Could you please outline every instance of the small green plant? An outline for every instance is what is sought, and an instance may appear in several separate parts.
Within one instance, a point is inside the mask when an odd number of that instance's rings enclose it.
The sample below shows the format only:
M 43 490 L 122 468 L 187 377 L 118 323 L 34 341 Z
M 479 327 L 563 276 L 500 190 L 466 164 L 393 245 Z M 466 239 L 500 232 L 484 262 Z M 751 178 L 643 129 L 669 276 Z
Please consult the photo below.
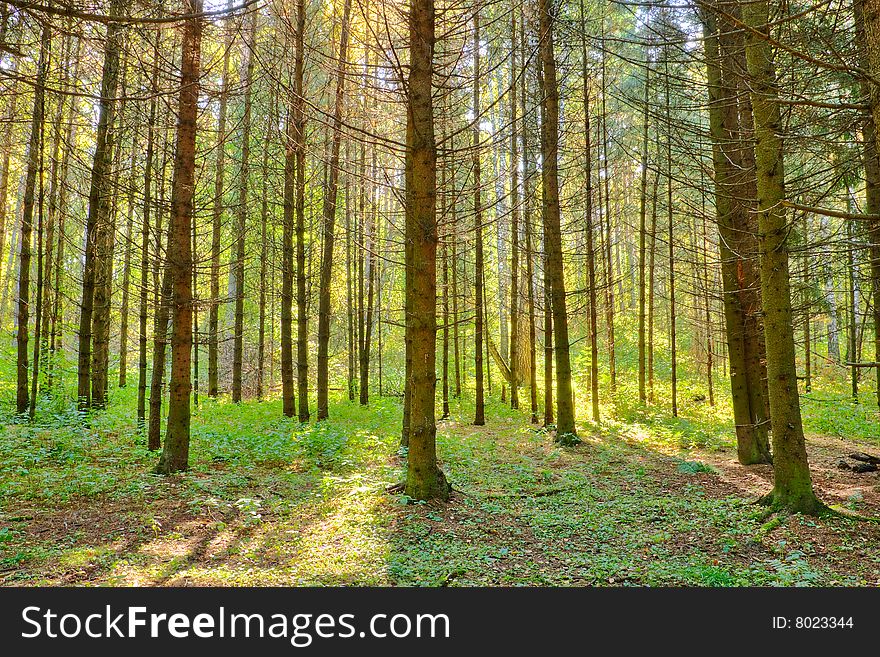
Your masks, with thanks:
M 686 474 L 695 474 L 702 473 L 717 474 L 717 471 L 711 466 L 699 461 L 682 461 L 677 468 L 678 472 Z

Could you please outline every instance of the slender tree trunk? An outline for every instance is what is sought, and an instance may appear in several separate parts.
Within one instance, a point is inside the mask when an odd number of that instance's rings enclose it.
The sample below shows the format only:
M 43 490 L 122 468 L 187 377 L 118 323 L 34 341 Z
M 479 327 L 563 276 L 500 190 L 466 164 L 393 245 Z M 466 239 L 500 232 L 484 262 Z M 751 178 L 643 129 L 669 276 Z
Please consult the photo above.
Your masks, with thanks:
M 124 129 L 122 118 L 125 114 L 127 90 L 126 80 L 127 53 L 119 65 L 118 77 L 121 83 L 120 94 L 122 98 L 119 102 L 115 111 L 117 126 L 113 129 L 112 179 L 107 189 L 109 207 L 104 225 L 99 225 L 96 243 L 92 329 L 91 402 L 93 407 L 100 408 L 106 407 L 109 384 L 110 331 L 114 258 L 114 251 L 117 233 L 117 218 L 120 193 L 122 149 L 121 139 Z
M 293 91 L 294 105 L 293 125 L 295 157 L 296 183 L 295 197 L 296 213 L 296 261 L 297 335 L 297 365 L 298 419 L 302 424 L 309 421 L 308 379 L 308 327 L 306 285 L 305 239 L 305 185 L 306 181 L 305 160 L 305 138 L 304 65 L 305 0 L 297 0 L 297 24 L 295 40 L 294 85 Z
M 49 331 L 49 356 L 48 385 L 53 387 L 56 371 L 60 379 L 63 378 L 63 368 L 57 368 L 56 364 L 60 361 L 58 354 L 63 348 L 61 324 L 64 308 L 62 291 L 66 273 L 65 258 L 65 221 L 67 214 L 68 178 L 72 148 L 64 148 L 58 175 L 59 189 L 55 197 L 57 212 L 57 241 L 54 274 L 54 290 Z M 77 103 L 75 98 L 71 98 L 68 109 L 66 144 L 74 144 L 77 132 L 77 123 L 74 119 L 77 114 Z M 68 80 L 78 80 L 81 67 L 81 59 L 82 39 L 76 37 L 76 46 L 72 51 L 74 64 L 72 74 Z
M 672 145 L 670 103 L 669 49 L 667 45 L 664 49 L 665 112 L 667 121 L 666 150 L 667 200 L 669 287 L 670 336 L 671 398 L 671 410 L 673 417 L 678 417 L 678 379 L 677 356 L 677 313 L 675 291 L 676 284 L 674 250 L 675 239 L 674 234 L 674 210 L 672 202 Z
M 586 192 L 585 215 L 586 251 L 588 276 L 589 304 L 590 364 L 590 386 L 592 418 L 597 423 L 600 419 L 599 402 L 598 343 L 596 277 L 593 222 L 592 154 L 590 114 L 589 78 L 586 39 L 586 27 L 584 1 L 579 1 L 579 15 L 581 31 L 581 55 L 583 87 L 584 135 L 585 172 Z M 643 254 L 640 262 L 644 261 Z
M 219 314 L 221 233 L 224 211 L 224 192 L 227 109 L 231 44 L 231 39 L 228 35 L 224 40 L 223 62 L 219 96 L 216 155 L 214 172 L 215 176 L 212 206 L 212 224 L 209 315 L 208 324 L 208 397 L 216 398 L 219 393 L 218 371 L 219 351 Z
M 268 169 L 269 165 L 268 150 L 268 136 L 263 139 L 261 166 L 261 247 L 259 294 L 258 352 L 257 359 L 257 399 L 262 401 L 264 397 L 264 384 L 266 325 L 266 294 L 268 282 L 268 199 L 269 195 L 268 184 Z M 274 102 L 270 102 L 270 107 L 274 107 Z
M 145 152 L 143 202 L 141 234 L 141 266 L 139 312 L 139 343 L 137 421 L 140 428 L 144 426 L 146 419 L 147 357 L 148 278 L 149 264 L 150 218 L 152 208 L 153 169 L 155 136 L 155 126 L 157 113 L 159 44 L 161 33 L 160 28 L 155 28 L 150 89 L 151 93 L 147 131 L 147 143 Z
M 37 264 L 36 271 L 37 277 L 35 294 L 36 302 L 36 310 L 34 318 L 34 337 L 31 388 L 29 400 L 29 417 L 32 422 L 35 418 L 39 379 L 39 375 L 43 303 L 44 265 L 43 259 L 44 245 L 44 157 L 45 139 L 43 118 L 45 114 L 45 92 L 40 92 L 40 98 L 41 106 L 39 111 L 40 117 L 37 150 L 37 182 L 39 187 L 37 201 Z M 26 307 L 24 326 L 27 330 L 27 307 Z M 22 239 L 23 247 L 26 241 Z M 27 289 L 23 291 L 27 296 Z M 19 295 L 23 294 L 20 288 Z M 25 375 L 28 367 L 25 366 Z M 41 80 L 45 83 L 45 77 Z
M 550 300 L 553 314 L 554 346 L 556 370 L 557 426 L 556 440 L 565 443 L 571 440 L 576 434 L 569 348 L 568 325 L 560 216 L 558 172 L 559 114 L 558 88 L 553 40 L 553 20 L 549 0 L 539 0 L 538 10 L 540 19 L 539 45 L 543 79 L 542 109 L 541 118 L 543 223 L 545 228 L 545 245 L 550 285 Z
M 763 303 L 768 382 L 774 459 L 774 489 L 765 499 L 771 504 L 797 512 L 814 514 L 825 508 L 813 492 L 805 445 L 797 387 L 790 292 L 788 234 L 786 215 L 783 205 L 785 180 L 784 174 L 781 112 L 778 101 L 778 86 L 771 44 L 764 37 L 769 36 L 769 3 L 764 0 L 742 6 L 743 20 L 754 32 L 746 33 L 745 44 L 755 128 L 759 239 L 760 249 L 761 289 Z
M 296 398 L 293 353 L 293 319 L 292 314 L 294 279 L 294 241 L 297 187 L 297 152 L 299 148 L 298 139 L 297 106 L 301 101 L 294 92 L 289 97 L 287 111 L 284 170 L 282 238 L 282 275 L 280 321 L 282 397 L 282 412 L 287 417 L 294 417 L 296 413 Z M 300 53 L 296 52 L 296 62 L 299 62 Z
M 874 110 L 863 110 L 861 115 L 865 182 L 866 212 L 874 217 L 880 216 L 880 157 L 878 153 L 878 133 L 876 120 L 880 117 L 880 109 L 878 109 L 877 86 L 860 77 L 860 92 Z M 865 8 L 870 4 L 873 11 L 871 15 L 875 52 L 880 44 L 877 32 L 878 9 L 877 3 L 870 0 L 854 0 L 855 43 L 858 51 L 860 68 L 876 73 L 880 68 L 880 52 L 876 52 L 876 58 L 871 60 L 867 37 Z M 874 361 L 880 363 L 880 220 L 875 218 L 868 225 L 869 250 L 872 287 L 871 293 L 874 330 Z M 875 371 L 877 402 L 880 407 L 880 366 Z
M 86 234 L 85 261 L 83 275 L 79 332 L 78 381 L 78 404 L 81 411 L 92 406 L 92 365 L 93 317 L 97 284 L 98 268 L 103 266 L 99 256 L 101 245 L 107 244 L 112 238 L 108 237 L 112 199 L 109 176 L 113 160 L 115 141 L 114 130 L 117 90 L 120 70 L 120 54 L 125 27 L 118 23 L 109 23 L 107 27 L 95 148 L 92 168 Z M 123 16 L 127 11 L 127 0 L 112 0 L 110 7 L 110 16 Z
M 475 414 L 474 425 L 485 425 L 485 419 L 483 352 L 484 318 L 483 264 L 482 208 L 481 190 L 480 133 L 481 110 L 480 105 L 480 38 L 479 7 L 474 15 L 473 48 L 473 137 L 472 141 L 473 157 L 472 163 L 474 186 L 474 228 L 475 238 L 474 293 L 475 315 L 474 342 L 475 384 Z
M 412 312 L 407 317 L 407 324 L 411 326 L 412 348 L 411 408 L 405 494 L 416 500 L 447 499 L 451 488 L 437 463 L 436 452 L 435 400 L 436 384 L 435 360 L 436 342 L 436 259 L 437 241 L 436 192 L 436 146 L 433 127 L 432 80 L 435 18 L 433 0 L 412 0 L 409 15 L 410 39 L 410 64 L 407 88 L 406 210 L 406 229 L 410 260 L 407 267 L 411 271 L 412 295 Z
M 608 88 L 607 83 L 606 58 L 605 19 L 603 14 L 601 22 L 601 71 L 602 89 L 600 115 L 597 127 L 597 150 L 601 151 L 599 160 L 605 175 L 600 179 L 598 204 L 602 210 L 600 221 L 600 231 L 603 235 L 603 256 L 605 267 L 605 294 L 607 345 L 609 365 L 609 385 L 612 397 L 616 394 L 617 386 L 616 353 L 614 316 L 615 311 L 614 290 L 614 276 L 612 256 L 610 198 L 610 178 L 607 127 L 606 93 Z
M 232 402 L 238 403 L 242 402 L 244 330 L 245 263 L 250 169 L 250 140 L 252 124 L 253 79 L 255 64 L 256 34 L 258 12 L 251 12 L 247 36 L 245 42 L 246 60 L 244 87 L 244 102 L 241 141 L 241 160 L 238 201 L 236 216 L 235 258 L 234 265 L 235 291 L 235 307 L 232 376 Z
M 659 171 L 655 172 L 652 196 L 652 212 L 648 260 L 648 272 L 647 329 L 647 382 L 648 392 L 647 399 L 648 403 L 653 404 L 655 400 L 654 387 L 654 329 L 655 307 L 655 269 L 658 198 L 660 176 Z
M 6 251 L 6 228 L 8 216 L 7 212 L 10 166 L 10 162 L 14 146 L 14 130 L 19 96 L 18 85 L 14 84 L 10 89 L 7 114 L 4 118 L 5 125 L 2 154 L 2 164 L 0 164 L 0 273 L 8 277 L 10 270 L 2 271 L 2 258 Z M 19 58 L 13 58 L 11 75 L 18 74 Z M 4 277 L 0 277 L 0 286 L 5 292 L 6 286 Z M 0 320 L 4 318 L 5 304 L 0 310 Z
M 31 250 L 31 237 L 38 170 L 41 166 L 41 139 L 45 108 L 45 90 L 47 75 L 51 34 L 48 22 L 42 28 L 39 60 L 37 66 L 37 78 L 34 90 L 34 101 L 29 139 L 22 214 L 21 235 L 19 247 L 19 274 L 17 318 L 17 383 L 16 406 L 17 413 L 22 414 L 29 411 L 29 373 L 28 354 Z
M 181 85 L 178 106 L 178 120 L 171 216 L 169 225 L 168 272 L 171 282 L 173 311 L 172 318 L 172 359 L 167 429 L 163 449 L 155 472 L 167 474 L 187 469 L 190 437 L 190 410 L 192 338 L 192 277 L 193 263 L 190 245 L 193 216 L 193 200 L 195 181 L 195 155 L 198 107 L 202 18 L 194 17 L 185 20 L 182 46 Z M 202 0 L 187 0 L 189 13 L 196 14 L 202 12 Z
M 804 292 L 803 296 L 804 316 L 803 320 L 804 324 L 805 392 L 809 393 L 812 389 L 812 370 L 811 366 L 812 356 L 811 323 L 811 300 L 810 289 L 811 285 L 810 276 L 810 271 L 811 264 L 809 255 L 805 248 L 803 259 L 803 280 Z M 803 232 L 805 239 L 808 234 L 808 225 L 806 212 L 804 213 L 802 221 Z
M 518 285 L 521 273 L 519 259 L 519 233 L 520 229 L 519 216 L 519 162 L 517 124 L 517 75 L 521 73 L 517 68 L 517 13 L 511 13 L 511 40 L 510 103 L 511 129 L 510 152 L 511 199 L 511 244 L 510 277 L 510 335 L 509 358 L 511 394 L 510 399 L 511 408 L 519 409 L 519 386 L 520 374 L 518 370 L 520 334 L 519 318 L 520 314 L 520 293 Z
M 360 356 L 359 371 L 360 378 L 359 393 L 359 401 L 361 405 L 367 405 L 369 401 L 369 371 L 372 337 L 377 271 L 377 258 L 378 205 L 374 188 L 371 193 L 371 219 L 366 222 L 365 235 L 366 246 L 363 258 L 366 271 L 365 277 L 367 286 L 365 315 L 363 335 L 359 352 Z M 372 155 L 372 180 L 377 180 L 377 169 L 376 152 L 374 147 Z
M 638 387 L 639 401 L 644 404 L 647 400 L 646 381 L 646 325 L 647 321 L 646 308 L 646 257 L 647 237 L 646 233 L 647 205 L 648 153 L 648 135 L 649 131 L 648 116 L 648 111 L 650 80 L 650 51 L 646 47 L 643 111 L 641 169 L 641 184 L 639 222 L 639 262 L 638 335 Z
M 166 362 L 166 357 L 172 288 L 172 280 L 167 265 L 167 246 L 163 250 L 162 243 L 167 157 L 163 155 L 163 160 L 158 177 L 158 207 L 156 215 L 156 224 L 153 231 L 155 238 L 155 256 L 153 270 L 155 296 L 154 305 L 153 355 L 152 360 L 149 407 L 148 434 L 148 450 L 159 450 L 161 445 L 161 415 Z M 167 139 L 163 139 L 163 151 L 167 156 Z M 160 271 L 162 272 L 160 285 Z
M 456 399 L 461 399 L 462 383 L 459 326 L 459 298 L 458 275 L 459 263 L 457 254 L 458 234 L 458 224 L 456 212 L 456 206 L 455 175 L 451 179 L 450 197 L 452 201 L 451 208 L 451 226 L 450 230 L 451 248 L 452 292 L 453 351 L 454 371 L 454 378 L 455 382 L 454 395 Z
M 119 388 L 125 387 L 127 383 L 128 332 L 131 276 L 131 261 L 134 230 L 135 175 L 137 146 L 133 140 L 131 161 L 129 175 L 129 186 L 127 198 L 125 244 L 123 267 L 122 296 L 120 314 Z
M 321 263 L 319 295 L 318 326 L 317 380 L 317 420 L 328 418 L 329 376 L 330 308 L 330 297 L 332 278 L 339 167 L 339 156 L 342 128 L 350 23 L 351 0 L 344 0 L 339 52 L 332 141 L 328 172 L 329 176 L 325 192 L 323 207 L 323 255 Z

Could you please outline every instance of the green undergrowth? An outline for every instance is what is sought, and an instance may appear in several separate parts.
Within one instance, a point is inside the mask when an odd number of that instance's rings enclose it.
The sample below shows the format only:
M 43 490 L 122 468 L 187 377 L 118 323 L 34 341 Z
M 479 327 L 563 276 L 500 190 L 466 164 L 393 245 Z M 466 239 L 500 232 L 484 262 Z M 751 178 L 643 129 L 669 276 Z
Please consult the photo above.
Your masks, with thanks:
M 167 478 L 150 473 L 159 455 L 146 450 L 146 438 L 136 422 L 136 387 L 114 388 L 106 411 L 77 414 L 68 395 L 42 398 L 33 425 L 11 415 L 12 376 L 0 380 L 0 582 L 5 584 L 248 585 L 342 585 L 465 586 L 474 585 L 795 586 L 880 584 L 877 526 L 841 516 L 814 518 L 773 514 L 752 503 L 763 490 L 728 481 L 718 459 L 736 465 L 732 425 L 723 382 L 718 376 L 715 405 L 709 404 L 703 379 L 684 373 L 679 391 L 679 418 L 669 414 L 670 391 L 658 371 L 654 405 L 639 405 L 631 371 L 621 370 L 613 399 L 604 372 L 602 419 L 591 422 L 582 366 L 576 370 L 579 445 L 565 446 L 555 441 L 554 426 L 546 429 L 528 422 L 528 395 L 521 393 L 522 412 L 500 403 L 497 385 L 489 396 L 486 427 L 472 427 L 473 402 L 452 399 L 450 417 L 438 422 L 437 440 L 442 466 L 454 488 L 450 504 L 418 503 L 385 491 L 404 479 L 404 453 L 399 448 L 401 416 L 400 399 L 373 397 L 368 407 L 337 398 L 331 404 L 329 421 L 304 424 L 282 416 L 280 400 L 241 403 L 202 398 L 192 417 L 191 471 Z M 862 405 L 834 402 L 847 393 L 819 377 L 802 404 L 807 432 L 850 438 L 876 447 L 880 433 L 871 390 L 862 395 Z M 845 504 L 852 512 L 877 514 L 852 493 Z

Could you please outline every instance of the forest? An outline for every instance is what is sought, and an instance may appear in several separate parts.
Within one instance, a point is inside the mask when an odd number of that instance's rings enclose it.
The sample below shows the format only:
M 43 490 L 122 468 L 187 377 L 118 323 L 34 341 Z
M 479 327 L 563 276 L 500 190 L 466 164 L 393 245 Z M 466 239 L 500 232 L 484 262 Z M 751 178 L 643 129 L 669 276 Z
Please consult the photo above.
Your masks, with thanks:
M 878 586 L 880 576 L 880 0 L 163 0 L 4 0 L 0 6 L 0 584 L 7 586 Z

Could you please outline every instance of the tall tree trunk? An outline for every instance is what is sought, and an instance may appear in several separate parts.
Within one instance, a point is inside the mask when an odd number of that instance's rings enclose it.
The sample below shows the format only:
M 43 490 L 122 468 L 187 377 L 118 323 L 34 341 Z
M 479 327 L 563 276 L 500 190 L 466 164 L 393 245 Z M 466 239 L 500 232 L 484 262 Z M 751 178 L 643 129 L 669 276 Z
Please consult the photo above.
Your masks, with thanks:
M 709 96 L 709 121 L 712 144 L 716 195 L 715 199 L 723 291 L 722 295 L 729 360 L 729 373 L 739 462 L 745 465 L 771 462 L 763 390 L 760 342 L 757 335 L 757 313 L 760 302 L 754 293 L 761 283 L 751 256 L 755 251 L 755 238 L 749 218 L 748 180 L 751 176 L 750 167 L 743 162 L 745 152 L 753 149 L 752 143 L 745 138 L 737 105 L 732 56 L 735 46 L 731 26 L 709 9 L 702 13 L 707 57 L 706 61 Z
M 597 301 L 596 287 L 597 283 L 595 259 L 593 218 L 592 155 L 590 116 L 589 78 L 586 39 L 586 27 L 584 1 L 579 1 L 579 15 L 581 31 L 581 55 L 583 87 L 584 135 L 585 172 L 586 192 L 585 215 L 586 253 L 588 274 L 589 304 L 590 364 L 590 388 L 592 419 L 596 422 L 600 421 L 599 398 Z M 644 262 L 644 253 L 640 261 Z
M 147 360 L 148 283 L 150 227 L 152 204 L 153 170 L 156 119 L 158 102 L 158 64 L 161 29 L 156 27 L 154 34 L 150 90 L 151 94 L 147 132 L 147 142 L 145 155 L 143 201 L 141 233 L 141 267 L 139 309 L 139 342 L 137 419 L 139 428 L 143 428 L 146 418 Z
M 351 0 L 345 0 L 343 11 L 339 51 L 332 139 L 328 175 L 323 204 L 323 252 L 321 264 L 319 289 L 317 375 L 317 420 L 329 418 L 328 400 L 329 390 L 330 298 L 332 278 L 339 168 L 339 153 L 341 140 L 350 25 Z
M 219 98 L 214 186 L 212 204 L 212 224 L 209 315 L 208 324 L 208 397 L 216 398 L 219 393 L 219 376 L 218 372 L 219 350 L 219 315 L 221 232 L 225 207 L 224 198 L 224 188 L 227 129 L 227 112 L 231 42 L 231 34 L 227 33 L 224 43 L 223 59 Z M 227 5 L 232 7 L 232 0 Z M 230 29 L 227 21 L 226 30 Z
M 41 166 L 41 139 L 45 108 L 45 89 L 48 69 L 49 49 L 51 34 L 48 22 L 42 28 L 39 60 L 37 66 L 37 78 L 34 90 L 34 100 L 28 148 L 24 195 L 22 206 L 22 219 L 19 252 L 19 269 L 17 319 L 17 383 L 16 406 L 17 413 L 22 414 L 28 411 L 29 403 L 29 373 L 28 354 L 31 250 L 31 236 L 38 170 Z
M 195 154 L 198 106 L 202 18 L 197 16 L 185 20 L 182 46 L 181 85 L 178 106 L 178 122 L 168 250 L 168 272 L 172 282 L 172 361 L 167 429 L 163 449 L 156 469 L 157 473 L 168 474 L 187 469 L 190 437 L 190 410 L 192 338 L 192 253 L 190 248 L 193 217 L 193 200 L 195 181 Z M 202 0 L 187 0 L 189 13 L 196 14 L 202 12 Z
M 543 221 L 545 229 L 548 272 L 553 321 L 555 362 L 556 366 L 557 428 L 556 440 L 565 443 L 576 437 L 576 432 L 569 348 L 568 325 L 560 216 L 558 172 L 559 114 L 559 104 L 556 65 L 553 42 L 553 20 L 549 0 L 539 0 L 538 10 L 540 19 L 539 46 L 543 77 L 541 141 L 542 151 L 542 177 Z
M 643 403 L 647 402 L 646 379 L 646 325 L 647 321 L 646 306 L 646 292 L 647 204 L 648 152 L 649 124 L 648 120 L 650 77 L 650 50 L 646 46 L 645 61 L 645 72 L 643 110 L 641 169 L 641 185 L 639 219 L 639 278 L 638 317 L 638 389 L 639 401 Z
M 474 425 L 485 425 L 485 419 L 483 352 L 484 318 L 483 264 L 482 207 L 481 191 L 480 130 L 481 115 L 480 100 L 480 38 L 479 7 L 474 15 L 473 48 L 473 121 L 472 140 L 473 158 L 472 162 L 474 186 L 474 228 L 475 238 L 474 293 L 475 315 L 474 342 L 475 386 L 475 414 Z
M 647 399 L 648 403 L 653 404 L 655 400 L 654 387 L 654 329 L 655 307 L 655 273 L 656 239 L 658 204 L 658 197 L 660 176 L 659 169 L 655 172 L 652 196 L 652 212 L 648 261 L 648 278 L 647 285 L 648 289 L 647 312 L 647 380 L 648 394 Z M 659 145 L 659 131 L 658 133 L 658 147 Z
M 305 237 L 305 185 L 306 181 L 305 160 L 305 138 L 304 65 L 305 0 L 297 0 L 297 25 L 295 35 L 294 103 L 293 127 L 295 151 L 296 188 L 295 193 L 296 227 L 297 351 L 298 420 L 303 423 L 309 421 L 308 378 L 308 328 L 306 284 Z
M 121 99 L 115 112 L 118 126 L 114 129 L 114 142 L 119 141 L 119 146 L 113 146 L 112 179 L 107 190 L 110 206 L 105 226 L 98 225 L 99 234 L 96 244 L 93 311 L 92 322 L 92 363 L 91 368 L 92 384 L 91 401 L 93 407 L 102 408 L 106 406 L 109 387 L 110 321 L 112 297 L 114 257 L 121 176 L 122 143 L 120 138 L 125 128 L 122 119 L 125 115 L 127 54 L 120 63 Z
M 411 329 L 413 357 L 412 362 L 410 427 L 405 494 L 416 500 L 447 499 L 451 488 L 437 462 L 436 453 L 435 399 L 436 385 L 436 255 L 438 236 L 436 209 L 436 147 L 433 122 L 432 81 L 435 18 L 433 0 L 412 0 L 409 15 L 410 39 L 410 66 L 407 91 L 406 206 L 406 227 L 409 261 L 406 266 L 411 272 L 412 294 L 411 313 L 406 316 Z
M 253 77 L 255 65 L 256 34 L 258 12 L 251 12 L 245 46 L 247 63 L 244 84 L 244 104 L 242 122 L 241 147 L 241 164 L 239 178 L 239 188 L 236 226 L 234 275 L 235 281 L 235 305 L 232 380 L 232 401 L 239 404 L 242 400 L 244 332 L 245 261 L 250 167 L 250 140 L 252 124 Z
M 374 187 L 371 191 L 371 217 L 368 222 L 364 214 L 366 225 L 364 238 L 366 242 L 363 258 L 367 289 L 363 336 L 359 351 L 360 358 L 359 369 L 360 382 L 359 389 L 359 401 L 362 406 L 369 403 L 369 369 L 372 337 L 377 265 L 377 258 L 378 204 Z M 375 147 L 372 153 L 372 180 L 377 180 L 377 161 Z
M 153 288 L 155 292 L 154 307 L 153 350 L 150 389 L 148 431 L 148 450 L 159 450 L 161 441 L 161 414 L 166 364 L 166 357 L 172 286 L 172 280 L 167 267 L 167 246 L 163 249 L 162 243 L 166 180 L 167 156 L 167 137 L 162 143 L 163 158 L 158 177 L 158 200 L 155 225 L 153 231 L 155 238 L 155 254 L 153 270 Z
M 676 287 L 674 248 L 675 241 L 674 234 L 674 210 L 672 200 L 672 120 L 670 112 L 670 98 L 671 94 L 669 68 L 669 60 L 670 50 L 667 44 L 664 48 L 665 112 L 667 123 L 666 148 L 667 202 L 668 244 L 669 289 L 670 334 L 669 339 L 670 344 L 671 394 L 671 410 L 673 417 L 678 417 L 678 379 L 677 356 L 677 313 L 675 293 Z
M 44 157 L 45 139 L 43 119 L 45 115 L 45 91 L 39 93 L 41 106 L 39 110 L 40 120 L 38 131 L 37 151 L 35 155 L 37 160 L 37 183 L 39 188 L 37 194 L 37 264 L 36 271 L 37 277 L 35 293 L 36 305 L 34 320 L 34 337 L 31 386 L 29 400 L 29 417 L 31 421 L 35 420 L 39 377 L 43 300 L 44 268 L 43 256 L 44 248 Z M 27 342 L 27 303 L 24 315 L 19 314 L 20 321 L 24 316 L 25 338 L 25 346 Z M 24 292 L 26 299 L 28 292 L 26 287 L 18 291 L 20 295 Z M 25 238 L 23 230 L 22 248 L 22 255 L 24 255 Z M 33 160 L 34 155 L 29 155 L 29 168 Z M 26 355 L 25 357 L 25 376 L 27 373 Z M 27 235 L 27 241 L 30 242 L 30 235 Z M 41 39 L 41 51 L 44 46 Z M 45 83 L 45 76 L 41 82 Z M 31 249 L 29 243 L 26 248 Z
M 597 129 L 597 149 L 600 153 L 598 159 L 605 174 L 600 178 L 598 203 L 602 211 L 600 218 L 600 232 L 603 237 L 603 249 L 606 317 L 607 347 L 609 366 L 609 386 L 613 400 L 617 387 L 616 349 L 614 315 L 615 311 L 614 292 L 614 276 L 612 256 L 610 197 L 610 178 L 607 127 L 607 114 L 606 101 L 607 89 L 605 19 L 603 14 L 601 22 L 601 71 L 602 89 L 600 114 Z
M 120 310 L 119 387 L 125 387 L 127 383 L 128 343 L 128 333 L 131 275 L 131 261 L 134 232 L 135 171 L 136 167 L 136 155 L 138 150 L 134 135 L 133 136 L 132 150 L 129 174 L 129 186 L 127 198 L 124 259 L 123 264 L 122 298 Z
M 450 223 L 452 286 L 452 311 L 453 333 L 453 356 L 455 388 L 454 395 L 456 399 L 461 399 L 462 383 L 459 326 L 459 298 L 458 275 L 459 270 L 458 247 L 458 224 L 456 211 L 457 203 L 457 194 L 455 190 L 455 176 L 453 175 L 450 182 L 451 186 L 449 193 L 452 201 L 450 210 L 451 214 Z
M 264 397 L 264 381 L 266 329 L 266 305 L 267 287 L 270 282 L 268 278 L 268 200 L 269 196 L 268 181 L 269 158 L 268 153 L 269 135 L 265 135 L 263 142 L 261 164 L 261 251 L 260 262 L 258 340 L 257 371 L 257 399 L 262 401 Z M 270 104 L 270 108 L 274 106 L 274 99 Z
M 294 92 L 289 97 L 287 107 L 284 172 L 282 233 L 282 272 L 280 321 L 282 400 L 282 412 L 287 417 L 294 417 L 296 413 L 296 398 L 293 353 L 293 319 L 292 314 L 294 279 L 294 246 L 297 176 L 297 153 L 299 146 L 297 139 L 297 106 L 301 101 Z M 296 52 L 295 62 L 299 62 L 300 53 Z
M 78 405 L 82 411 L 92 406 L 92 364 L 93 318 L 98 271 L 103 265 L 98 254 L 102 244 L 107 244 L 112 238 L 107 235 L 109 230 L 112 198 L 109 177 L 114 155 L 116 99 L 120 68 L 120 56 L 125 27 L 119 23 L 109 23 L 107 27 L 95 148 L 91 173 L 88 216 L 86 226 L 86 245 L 82 287 L 78 358 Z M 126 15 L 129 0 L 112 0 L 109 9 L 111 17 Z
M 865 179 L 866 213 L 875 217 L 868 225 L 868 235 L 870 243 L 870 266 L 872 285 L 872 303 L 874 330 L 874 361 L 880 363 L 880 219 L 875 218 L 880 214 L 880 156 L 878 152 L 878 133 L 876 120 L 880 117 L 880 109 L 878 109 L 877 86 L 862 77 L 859 82 L 861 95 L 866 99 L 873 110 L 863 110 L 861 118 L 862 128 L 864 171 Z M 870 0 L 854 0 L 853 5 L 855 24 L 855 43 L 858 51 L 860 68 L 877 73 L 880 67 L 874 67 L 870 58 L 866 30 L 865 9 L 869 4 L 873 5 L 872 19 L 873 29 L 877 29 L 878 7 Z M 880 366 L 875 369 L 878 407 L 880 405 Z M 880 45 L 875 32 L 874 39 L 875 50 Z M 880 52 L 873 63 L 880 64 Z
M 530 147 L 531 123 L 527 103 L 527 70 L 525 66 L 520 78 L 521 113 L 523 118 L 522 147 L 524 167 L 523 184 L 523 222 L 525 226 L 527 297 L 529 332 L 529 377 L 531 422 L 536 424 L 538 420 L 537 379 L 537 339 L 535 301 L 535 291 L 536 285 L 534 267 L 535 251 L 534 247 L 532 210 L 534 197 L 533 189 L 534 164 L 532 160 Z M 521 16 L 520 29 L 522 51 L 526 54 L 528 47 L 525 16 Z
M 769 3 L 763 1 L 741 5 L 744 22 L 753 30 L 746 34 L 745 41 L 756 140 L 755 155 L 756 163 L 761 280 L 773 449 L 774 488 L 765 500 L 773 505 L 797 512 L 815 514 L 824 508 L 813 493 L 801 418 L 796 374 L 789 273 L 788 229 L 784 207 L 784 171 L 781 115 L 778 100 L 778 87 L 771 43 L 765 38 L 769 36 Z
M 520 374 L 518 369 L 520 334 L 519 318 L 520 314 L 520 293 L 518 285 L 521 276 L 519 258 L 519 233 L 520 229 L 519 216 L 519 163 L 517 121 L 518 102 L 517 97 L 517 77 L 522 71 L 517 71 L 517 17 L 515 11 L 511 16 L 510 118 L 511 124 L 510 157 L 511 195 L 511 246 L 510 269 L 510 337 L 509 356 L 510 378 L 510 404 L 513 409 L 519 409 L 519 384 Z

